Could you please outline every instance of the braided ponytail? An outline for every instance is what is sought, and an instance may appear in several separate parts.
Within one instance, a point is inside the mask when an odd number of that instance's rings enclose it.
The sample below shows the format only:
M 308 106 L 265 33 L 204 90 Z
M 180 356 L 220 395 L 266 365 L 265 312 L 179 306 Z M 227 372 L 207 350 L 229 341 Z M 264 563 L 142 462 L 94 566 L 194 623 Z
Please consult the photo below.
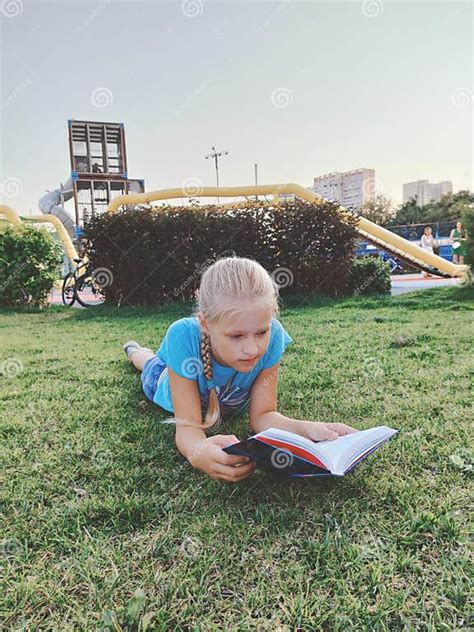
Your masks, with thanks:
M 209 394 L 208 405 L 204 422 L 202 423 L 193 422 L 187 419 L 175 417 L 170 417 L 160 423 L 165 424 L 173 424 L 183 426 L 190 426 L 205 429 L 212 427 L 218 424 L 221 420 L 219 400 L 217 395 L 216 386 L 213 380 L 212 361 L 212 355 L 210 338 L 206 333 L 202 332 L 200 346 L 200 352 L 203 372 L 206 378 L 208 384 Z
M 209 336 L 203 332 L 200 346 L 202 365 L 203 363 L 203 371 L 209 386 L 209 401 L 204 423 L 202 425 L 203 428 L 209 428 L 219 423 L 221 419 L 219 402 L 216 387 L 213 381 L 212 360 L 211 345 Z

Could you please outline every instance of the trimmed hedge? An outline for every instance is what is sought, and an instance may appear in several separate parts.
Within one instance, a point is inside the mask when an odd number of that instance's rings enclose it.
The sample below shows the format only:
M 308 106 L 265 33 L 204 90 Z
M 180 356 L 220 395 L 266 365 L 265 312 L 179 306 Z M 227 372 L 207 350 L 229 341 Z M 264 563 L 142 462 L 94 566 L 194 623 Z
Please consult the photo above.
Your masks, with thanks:
M 23 304 L 40 305 L 44 304 L 55 280 L 60 276 L 59 269 L 63 261 L 63 250 L 60 244 L 54 241 L 46 230 L 25 226 L 19 227 L 9 226 L 0 235 L 0 304 L 7 305 L 19 305 Z
M 316 292 L 336 297 L 344 293 L 349 272 L 356 233 L 353 227 L 357 218 L 350 218 L 349 223 L 341 222 L 336 204 L 328 202 L 317 205 L 298 200 L 287 203 L 275 205 L 253 201 L 225 208 L 215 206 L 191 207 L 168 206 L 153 208 L 123 210 L 115 214 L 104 214 L 95 218 L 85 226 L 85 247 L 94 268 L 107 268 L 113 281 L 103 290 L 108 304 L 149 305 L 172 301 L 193 299 L 203 271 L 217 259 L 232 254 L 257 260 L 274 276 L 283 296 L 288 293 L 307 295 Z
M 382 294 L 388 294 L 391 290 L 390 267 L 389 263 L 383 261 L 378 257 L 368 256 L 354 260 L 350 269 L 347 287 L 348 294 L 355 296 L 361 295 Z

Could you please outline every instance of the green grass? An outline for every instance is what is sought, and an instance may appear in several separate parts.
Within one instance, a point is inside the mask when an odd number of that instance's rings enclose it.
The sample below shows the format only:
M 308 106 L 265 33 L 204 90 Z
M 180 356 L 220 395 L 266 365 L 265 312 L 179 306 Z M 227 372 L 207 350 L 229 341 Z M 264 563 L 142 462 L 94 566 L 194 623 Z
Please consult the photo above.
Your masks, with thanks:
M 281 481 L 259 471 L 239 486 L 219 483 L 192 469 L 175 448 L 173 427 L 158 424 L 166 415 L 144 399 L 138 376 L 126 361 L 120 344 L 132 337 L 156 349 L 170 322 L 189 313 L 187 306 L 162 309 L 104 308 L 89 311 L 60 308 L 0 312 L 4 373 L 1 396 L 4 479 L 3 569 L 5 581 L 2 600 L 7 629 L 42 630 L 304 630 L 455 630 L 469 627 L 467 603 L 470 562 L 468 551 L 468 471 L 458 463 L 467 462 L 473 412 L 468 380 L 472 375 L 472 291 L 446 288 L 393 298 L 313 301 L 303 305 L 296 297 L 288 300 L 280 318 L 294 339 L 284 356 L 279 387 L 279 411 L 294 418 L 347 422 L 362 428 L 384 424 L 402 429 L 399 435 L 344 479 Z M 248 430 L 247 416 L 216 431 L 244 437 Z

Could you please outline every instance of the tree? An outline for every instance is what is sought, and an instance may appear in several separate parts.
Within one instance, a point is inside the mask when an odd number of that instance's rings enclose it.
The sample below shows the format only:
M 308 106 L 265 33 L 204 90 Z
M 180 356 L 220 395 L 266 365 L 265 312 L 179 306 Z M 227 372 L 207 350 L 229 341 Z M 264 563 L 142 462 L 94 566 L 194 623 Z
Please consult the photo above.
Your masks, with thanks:
M 424 209 L 418 206 L 416 198 L 412 197 L 398 208 L 390 221 L 390 225 L 411 224 L 422 223 L 425 218 Z
M 381 194 L 377 194 L 373 201 L 366 202 L 362 207 L 360 213 L 362 216 L 371 221 L 382 226 L 388 223 L 393 215 L 393 204 L 391 200 Z
M 464 190 L 453 194 L 450 193 L 442 197 L 440 201 L 436 203 L 431 203 L 427 209 L 427 216 L 433 221 L 440 221 L 448 219 L 454 222 L 461 218 L 466 209 L 472 208 L 471 206 L 474 202 L 474 196 L 469 190 Z
M 454 222 L 462 217 L 463 213 L 474 203 L 474 194 L 467 190 L 463 190 L 456 193 L 449 193 L 443 196 L 440 201 L 436 202 L 433 201 L 420 208 L 417 204 L 416 198 L 412 198 L 400 206 L 398 208 L 389 223 L 391 226 L 407 224 L 420 224 L 424 223 L 428 225 L 437 222 Z
M 462 215 L 461 219 L 463 227 L 466 232 L 467 238 L 466 245 L 467 255 L 464 262 L 472 266 L 470 267 L 474 269 L 474 202 L 467 205 Z

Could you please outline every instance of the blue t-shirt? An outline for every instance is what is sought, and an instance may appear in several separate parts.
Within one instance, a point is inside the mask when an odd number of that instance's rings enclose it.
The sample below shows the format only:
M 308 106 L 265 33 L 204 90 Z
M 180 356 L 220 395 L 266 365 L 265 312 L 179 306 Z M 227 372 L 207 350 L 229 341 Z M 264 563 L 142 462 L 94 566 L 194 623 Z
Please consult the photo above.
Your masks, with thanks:
M 224 367 L 211 357 L 213 376 L 223 417 L 242 414 L 247 409 L 250 399 L 250 388 L 260 372 L 278 363 L 287 345 L 294 341 L 276 318 L 272 318 L 270 338 L 266 352 L 249 372 L 240 372 L 231 367 Z M 200 351 L 201 331 L 198 319 L 194 316 L 176 320 L 169 328 L 157 352 L 158 361 L 182 377 L 193 380 L 197 379 L 203 413 L 207 409 L 208 395 L 207 379 L 204 374 Z M 164 368 L 159 377 L 153 401 L 167 411 L 174 412 L 167 368 Z

